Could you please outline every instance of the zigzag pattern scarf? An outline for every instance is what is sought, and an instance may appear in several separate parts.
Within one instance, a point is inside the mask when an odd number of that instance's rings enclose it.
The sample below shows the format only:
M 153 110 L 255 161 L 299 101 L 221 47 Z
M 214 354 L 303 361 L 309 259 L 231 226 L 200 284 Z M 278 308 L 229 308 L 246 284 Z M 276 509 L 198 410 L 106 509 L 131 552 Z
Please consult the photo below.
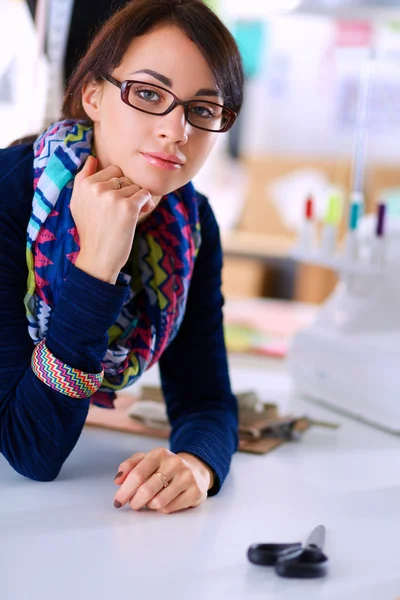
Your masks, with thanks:
M 134 383 L 146 369 L 153 365 L 176 335 L 184 315 L 195 260 L 201 241 L 196 193 L 191 182 L 177 191 L 164 196 L 155 210 L 137 226 L 132 253 L 133 277 L 120 272 L 119 279 L 130 284 L 129 296 L 118 318 L 109 331 L 109 346 L 103 361 L 104 377 L 99 396 L 101 402 L 92 397 L 93 403 L 111 407 L 114 392 Z M 34 193 L 32 211 L 27 232 L 27 250 L 28 280 L 25 302 L 29 333 L 35 344 L 46 337 L 50 317 L 65 279 L 79 252 L 79 238 L 69 207 L 75 174 L 92 151 L 93 131 L 86 121 L 66 120 L 54 124 L 34 142 Z

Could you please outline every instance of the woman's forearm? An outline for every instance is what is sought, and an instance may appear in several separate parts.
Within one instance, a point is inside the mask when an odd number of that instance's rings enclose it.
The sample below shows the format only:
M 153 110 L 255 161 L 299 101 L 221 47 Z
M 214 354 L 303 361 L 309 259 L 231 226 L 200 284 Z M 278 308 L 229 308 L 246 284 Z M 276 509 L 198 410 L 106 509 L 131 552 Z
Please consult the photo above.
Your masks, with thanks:
M 29 338 L 23 304 L 19 297 L 14 303 L 11 296 L 11 301 L 2 303 L 1 315 L 3 336 L 6 341 L 0 349 L 0 451 L 15 470 L 25 476 L 35 480 L 48 481 L 55 478 L 78 440 L 88 412 L 89 398 L 72 398 L 53 389 L 38 379 L 31 369 L 32 342 Z M 61 361 L 73 368 L 88 372 L 100 372 L 101 362 L 107 348 L 107 332 L 120 310 L 127 291 L 121 286 L 115 286 L 95 280 L 74 267 L 63 287 L 55 309 L 52 314 L 46 342 L 51 352 Z
M 64 396 L 43 384 L 33 373 L 31 369 L 27 368 L 26 373 L 16 387 L 6 396 L 1 398 L 0 429 L 0 450 L 12 467 L 19 473 L 31 479 L 41 481 L 50 481 L 56 478 L 63 464 L 74 447 L 80 435 L 85 422 L 89 404 L 89 399 L 78 399 Z

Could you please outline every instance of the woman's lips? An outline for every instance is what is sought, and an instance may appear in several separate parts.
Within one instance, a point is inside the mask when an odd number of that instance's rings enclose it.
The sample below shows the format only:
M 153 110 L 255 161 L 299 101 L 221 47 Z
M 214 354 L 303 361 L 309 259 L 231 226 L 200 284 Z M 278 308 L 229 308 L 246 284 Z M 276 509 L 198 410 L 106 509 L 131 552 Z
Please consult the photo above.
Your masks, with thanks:
M 182 165 L 180 164 L 165 160 L 155 156 L 144 153 L 141 153 L 144 158 L 152 165 L 159 168 L 170 171 L 175 171 L 180 169 Z

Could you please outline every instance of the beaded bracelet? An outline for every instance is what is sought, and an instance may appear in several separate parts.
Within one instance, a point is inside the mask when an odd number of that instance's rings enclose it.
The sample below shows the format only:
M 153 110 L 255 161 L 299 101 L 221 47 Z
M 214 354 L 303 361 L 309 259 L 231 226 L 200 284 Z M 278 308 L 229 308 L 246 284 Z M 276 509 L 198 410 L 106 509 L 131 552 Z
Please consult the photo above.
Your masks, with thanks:
M 92 396 L 100 386 L 104 375 L 104 371 L 97 374 L 87 373 L 71 367 L 67 365 L 55 357 L 47 348 L 44 339 L 40 343 L 35 346 L 32 356 L 31 366 L 34 373 L 41 381 L 51 388 L 62 394 L 76 398 L 86 398 Z

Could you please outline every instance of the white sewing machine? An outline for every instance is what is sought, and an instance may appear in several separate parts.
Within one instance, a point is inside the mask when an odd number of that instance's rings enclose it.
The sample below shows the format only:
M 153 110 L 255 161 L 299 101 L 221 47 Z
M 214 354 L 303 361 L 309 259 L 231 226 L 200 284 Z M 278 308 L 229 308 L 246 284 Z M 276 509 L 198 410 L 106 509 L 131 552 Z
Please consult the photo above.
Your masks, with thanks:
M 388 217 L 384 251 L 386 255 L 384 262 L 371 263 L 374 239 L 374 215 L 368 215 L 361 220 L 359 231 L 360 252 L 358 260 L 349 260 L 339 255 L 328 258 L 320 256 L 317 252 L 304 254 L 295 251 L 294 256 L 299 260 L 332 268 L 339 273 L 340 280 L 332 294 L 323 305 L 314 323 L 296 335 L 289 350 L 288 365 L 296 390 L 302 394 L 358 418 L 396 433 L 400 433 L 400 217 L 392 218 Z

